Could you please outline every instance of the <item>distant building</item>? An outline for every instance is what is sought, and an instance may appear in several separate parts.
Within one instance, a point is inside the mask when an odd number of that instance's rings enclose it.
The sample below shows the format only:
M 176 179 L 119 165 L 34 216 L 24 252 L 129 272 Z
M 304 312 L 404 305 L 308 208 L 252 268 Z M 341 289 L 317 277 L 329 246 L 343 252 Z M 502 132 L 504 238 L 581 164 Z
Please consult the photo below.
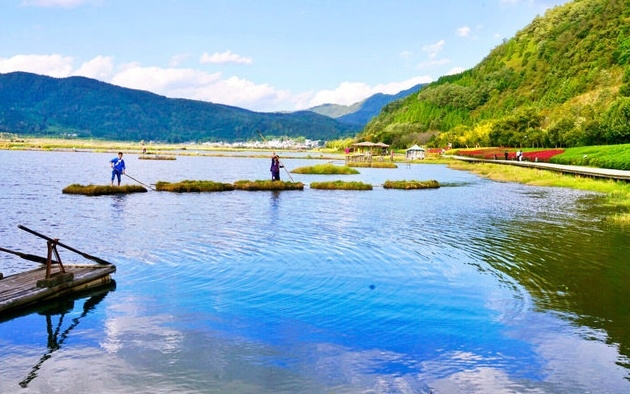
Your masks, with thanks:
M 425 149 L 416 145 L 415 145 L 410 148 L 406 150 L 406 160 L 420 160 L 425 159 Z

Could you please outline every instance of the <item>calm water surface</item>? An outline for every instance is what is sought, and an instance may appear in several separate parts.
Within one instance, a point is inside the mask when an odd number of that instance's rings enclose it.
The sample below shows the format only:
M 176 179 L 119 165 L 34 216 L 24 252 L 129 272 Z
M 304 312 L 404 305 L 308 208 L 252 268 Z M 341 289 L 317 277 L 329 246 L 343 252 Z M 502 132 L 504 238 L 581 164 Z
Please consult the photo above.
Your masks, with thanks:
M 360 169 L 361 174 L 348 177 L 292 174 L 295 181 L 356 180 L 376 185 L 373 191 L 303 191 L 184 194 L 153 192 L 132 195 L 92 197 L 62 195 L 61 189 L 70 184 L 108 184 L 111 154 L 0 151 L 0 246 L 25 253 L 44 254 L 46 242 L 16 228 L 19 223 L 117 265 L 115 289 L 4 320 L 0 325 L 0 392 L 221 393 L 630 393 L 630 268 L 630 233 L 607 224 L 601 197 L 593 193 L 494 182 L 438 165 L 400 165 L 398 169 Z M 145 183 L 199 179 L 227 182 L 270 178 L 269 160 L 237 157 L 179 157 L 174 161 L 139 160 L 131 154 L 125 156 L 129 174 Z M 379 186 L 386 180 L 436 179 L 444 186 L 437 190 L 409 191 L 386 190 Z M 0 271 L 6 275 L 34 267 L 34 263 L 2 253 Z M 288 169 L 321 163 L 317 160 L 284 159 Z M 60 249 L 63 261 L 84 262 L 80 256 Z

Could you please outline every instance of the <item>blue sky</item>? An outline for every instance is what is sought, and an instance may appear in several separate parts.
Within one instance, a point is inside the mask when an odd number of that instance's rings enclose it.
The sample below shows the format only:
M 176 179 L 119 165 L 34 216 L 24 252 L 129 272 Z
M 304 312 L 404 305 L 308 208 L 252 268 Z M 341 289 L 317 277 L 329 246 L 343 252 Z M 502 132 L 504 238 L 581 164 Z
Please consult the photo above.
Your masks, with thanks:
M 549 8 L 569 2 L 565 0 L 1 0 L 0 5 L 0 73 L 24 71 L 56 77 L 84 76 L 121 86 L 149 91 L 169 97 L 195 99 L 236 106 L 256 111 L 292 111 L 326 103 L 352 104 L 379 92 L 389 94 L 473 67 L 505 39 L 509 39 Z

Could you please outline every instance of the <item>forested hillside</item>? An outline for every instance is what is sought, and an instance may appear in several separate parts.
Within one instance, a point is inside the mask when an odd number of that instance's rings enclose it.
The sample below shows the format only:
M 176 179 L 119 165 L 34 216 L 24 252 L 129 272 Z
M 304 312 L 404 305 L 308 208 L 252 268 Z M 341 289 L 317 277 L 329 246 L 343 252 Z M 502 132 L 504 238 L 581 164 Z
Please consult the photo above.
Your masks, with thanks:
M 0 132 L 7 132 L 30 136 L 61 137 L 75 135 L 80 138 L 96 138 L 112 140 L 151 140 L 168 142 L 209 141 L 238 141 L 258 138 L 257 129 L 268 137 L 302 137 L 315 140 L 341 138 L 356 134 L 360 127 L 341 122 L 309 111 L 289 113 L 258 113 L 235 107 L 199 101 L 166 98 L 149 92 L 124 88 L 82 77 L 55 78 L 20 72 L 0 74 Z
M 512 38 L 496 48 L 477 66 L 460 74 L 444 77 L 405 99 L 388 104 L 368 125 L 359 137 L 371 141 L 382 141 L 402 148 L 414 143 L 427 143 L 434 146 L 445 146 L 450 142 L 455 147 L 476 146 L 569 147 L 573 146 L 626 143 L 630 142 L 630 0 L 578 0 L 549 10 Z

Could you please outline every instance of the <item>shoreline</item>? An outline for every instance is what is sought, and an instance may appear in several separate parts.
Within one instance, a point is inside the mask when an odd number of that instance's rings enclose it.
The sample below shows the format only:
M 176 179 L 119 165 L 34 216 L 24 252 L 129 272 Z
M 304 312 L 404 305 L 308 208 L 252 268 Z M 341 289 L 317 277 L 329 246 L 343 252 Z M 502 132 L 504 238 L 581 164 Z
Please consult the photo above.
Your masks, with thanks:
M 282 152 L 283 158 L 343 160 L 345 154 L 328 149 L 318 150 L 287 150 L 270 147 L 258 148 L 224 148 L 210 147 L 199 144 L 163 144 L 92 140 L 67 140 L 40 138 L 33 138 L 16 141 L 0 141 L 0 150 L 49 151 L 68 152 L 107 153 L 122 151 L 128 154 L 135 154 L 223 157 L 266 158 L 273 152 Z M 436 157 L 410 162 L 414 164 L 443 164 L 453 169 L 467 171 L 500 182 L 512 182 L 535 186 L 564 187 L 605 194 L 607 203 L 619 211 L 609 217 L 612 223 L 630 227 L 630 182 L 591 179 L 583 177 L 556 173 L 548 170 L 511 166 L 493 163 L 468 163 L 446 157 Z M 403 157 L 393 161 L 408 163 Z M 299 152 L 301 155 L 290 154 Z

